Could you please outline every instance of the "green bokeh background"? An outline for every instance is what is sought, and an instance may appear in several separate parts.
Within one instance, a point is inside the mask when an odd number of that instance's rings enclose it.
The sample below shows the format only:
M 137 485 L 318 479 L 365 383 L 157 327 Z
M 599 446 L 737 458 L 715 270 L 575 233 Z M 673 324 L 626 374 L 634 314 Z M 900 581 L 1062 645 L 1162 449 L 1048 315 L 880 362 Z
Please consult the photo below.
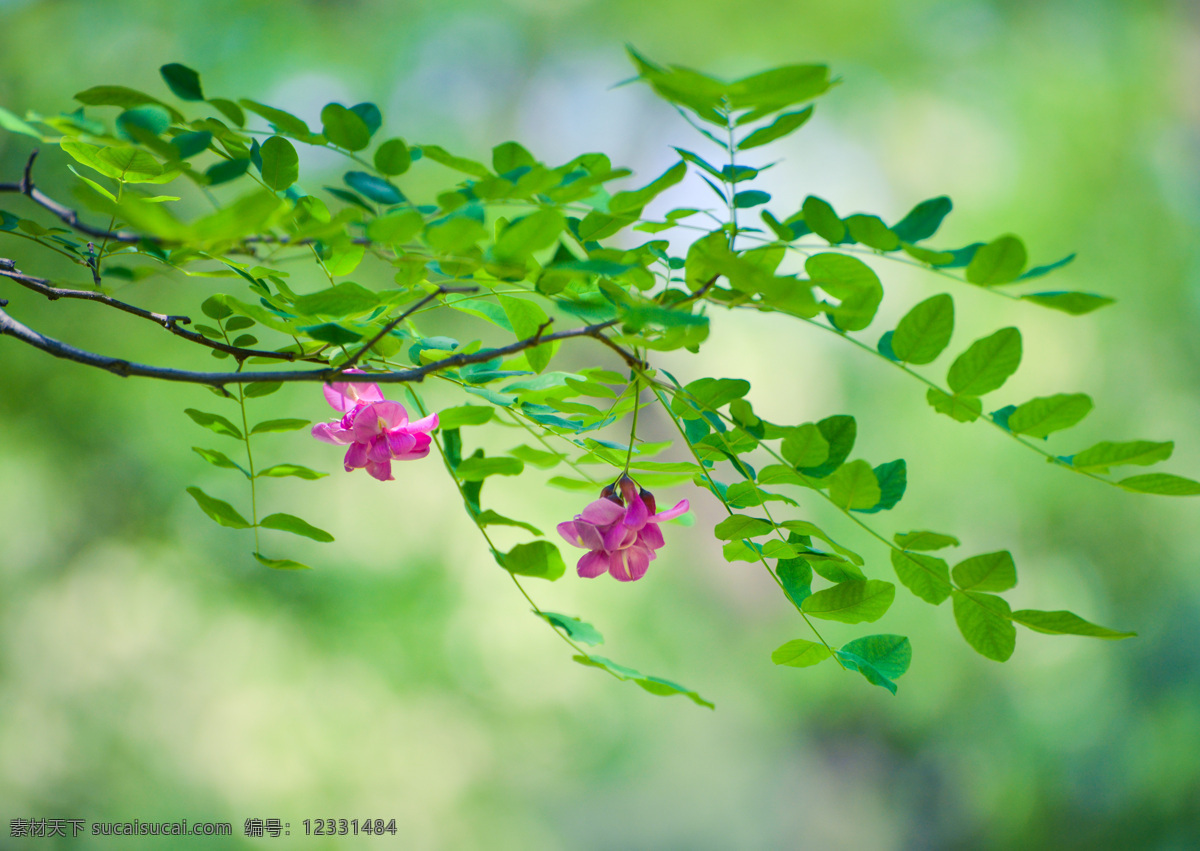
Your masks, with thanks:
M 315 483 L 272 482 L 266 504 L 316 519 L 339 538 L 329 547 L 271 540 L 320 569 L 301 575 L 270 573 L 250 560 L 248 536 L 210 525 L 183 490 L 194 483 L 235 502 L 245 496 L 188 448 L 212 444 L 180 411 L 216 404 L 205 390 L 115 378 L 0 339 L 0 847 L 26 847 L 7 837 L 10 817 L 226 820 L 278 817 L 290 822 L 295 846 L 338 847 L 333 841 L 294 839 L 304 818 L 395 818 L 404 848 L 857 848 L 1194 848 L 1200 846 L 1200 553 L 1196 502 L 1126 494 L 1052 468 L 982 424 L 962 425 L 928 411 L 920 387 L 877 361 L 784 319 L 718 315 L 703 353 L 663 359 L 675 374 L 749 377 L 757 409 L 776 422 L 855 412 L 865 458 L 908 458 L 909 495 L 877 524 L 888 532 L 920 525 L 958 533 L 968 553 L 1011 548 L 1021 576 L 1013 607 L 1063 608 L 1142 637 L 1119 644 L 1021 633 L 1015 657 L 1002 667 L 975 654 L 958 638 L 948 606 L 934 609 L 902 592 L 883 627 L 912 636 L 915 658 L 896 698 L 834 668 L 776 669 L 769 650 L 804 632 L 764 572 L 722 562 L 708 531 L 720 507 L 688 487 L 658 497 L 694 499 L 697 525 L 667 528 L 668 546 L 643 582 L 529 582 L 546 608 L 583 615 L 601 628 L 613 659 L 686 683 L 717 703 L 715 714 L 679 699 L 659 699 L 575 665 L 492 563 L 436 463 L 413 464 L 387 485 L 341 472 Z M 894 220 L 923 197 L 949 193 L 957 207 L 937 243 L 951 246 L 1016 230 L 1039 263 L 1080 252 L 1050 288 L 1101 291 L 1120 303 L 1090 317 L 1067 317 L 879 262 L 887 291 L 876 334 L 920 298 L 950 288 L 960 309 L 956 346 L 1006 323 L 1023 327 L 1026 362 L 993 406 L 1059 391 L 1091 392 L 1098 410 L 1049 446 L 1064 454 L 1103 439 L 1177 439 L 1171 471 L 1200 475 L 1200 266 L 1200 17 L 1193 3 L 1138 0 L 752 2 L 535 0 L 496 2 L 0 2 L 0 104 L 16 112 L 72 109 L 72 93 L 105 82 L 163 92 L 157 67 L 176 60 L 201 70 L 208 94 L 256 98 L 313 119 L 326 101 L 373 100 L 384 109 L 385 131 L 482 159 L 493 144 L 513 137 L 550 162 L 601 149 L 647 178 L 671 162 L 670 145 L 699 145 L 682 120 L 639 87 L 609 88 L 630 74 L 621 45 L 631 41 L 650 56 L 731 76 L 794 61 L 827 61 L 843 79 L 802 133 L 764 153 L 784 161 L 768 174 L 781 219 L 809 192 Z M 51 303 L 5 285 L 11 313 L 34 328 L 108 354 L 203 368 L 210 364 L 150 326 L 85 303 Z M 490 504 L 547 529 L 576 510 L 579 498 L 530 483 L 488 484 Z M 192 314 L 215 281 L 169 278 L 122 291 L 159 309 Z M 275 458 L 337 471 L 337 456 L 300 433 L 262 439 Z M 259 404 L 264 416 L 327 416 L 314 388 L 291 387 Z M 876 577 L 891 578 L 885 551 L 811 505 L 802 510 L 865 552 Z M 0 255 L 81 284 L 81 277 L 4 235 Z M 0 134 L 0 180 L 15 180 L 30 148 L 25 138 Z M 59 156 L 44 153 L 40 182 L 69 199 Z M 603 352 L 563 352 L 562 369 L 606 362 Z M 704 200 L 699 183 L 675 195 L 679 206 Z M 81 838 L 60 847 L 133 847 Z M 831 641 L 846 641 L 863 630 L 830 626 Z M 648 416 L 648 434 L 668 434 L 661 417 Z M 12 195 L 2 205 L 35 216 Z

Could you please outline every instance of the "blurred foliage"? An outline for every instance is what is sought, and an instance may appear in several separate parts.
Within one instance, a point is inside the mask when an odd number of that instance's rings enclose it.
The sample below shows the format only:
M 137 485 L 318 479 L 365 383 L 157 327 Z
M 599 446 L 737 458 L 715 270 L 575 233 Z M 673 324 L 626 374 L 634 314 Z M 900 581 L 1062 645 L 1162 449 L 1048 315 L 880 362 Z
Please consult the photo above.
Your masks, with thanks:
M 143 384 L 64 367 L 23 346 L 0 348 L 0 785 L 6 816 L 226 819 L 264 818 L 395 817 L 409 847 L 537 847 L 1194 848 L 1200 837 L 1200 552 L 1193 505 L 1090 487 L 969 426 L 930 416 L 919 393 L 817 340 L 797 340 L 782 327 L 726 364 L 777 399 L 772 419 L 814 417 L 839 404 L 881 412 L 861 425 L 870 457 L 895 457 L 919 433 L 930 450 L 908 457 L 915 481 L 896 516 L 944 516 L 943 527 L 1003 547 L 1019 521 L 1020 606 L 1067 598 L 1103 623 L 1116 608 L 1141 638 L 1116 645 L 1034 635 L 1003 669 L 950 640 L 955 626 L 909 598 L 893 609 L 916 646 L 946 649 L 916 657 L 898 699 L 829 668 L 810 678 L 780 667 L 764 686 L 762 652 L 795 632 L 766 576 L 707 557 L 707 536 L 635 585 L 558 582 L 546 604 L 561 612 L 585 607 L 648 668 L 666 667 L 722 704 L 715 715 L 642 695 L 570 666 L 535 618 L 513 620 L 521 602 L 477 548 L 447 483 L 433 476 L 396 487 L 333 476 L 294 492 L 274 481 L 274 500 L 319 500 L 339 541 L 339 562 L 298 577 L 248 567 L 240 546 L 197 522 L 184 486 L 211 473 L 198 457 L 181 460 L 179 432 L 196 390 Z M 1190 3 L 851 2 L 728 6 L 714 2 L 441 4 L 88 3 L 1 3 L 0 103 L 12 109 L 72 107 L 71 94 L 101 79 L 152 88 L 160 65 L 177 60 L 201 70 L 212 90 L 262 91 L 312 123 L 326 101 L 378 101 L 399 135 L 445 138 L 470 157 L 513 135 L 549 160 L 586 145 L 648 176 L 662 172 L 667 144 L 688 144 L 690 130 L 636 88 L 604 89 L 628 75 L 620 44 L 732 77 L 776 63 L 826 61 L 843 80 L 775 167 L 795 191 L 898 216 L 931 190 L 953 195 L 962 212 L 947 224 L 949 241 L 1012 228 L 1039 234 L 1034 256 L 1079 255 L 1055 285 L 1110 294 L 1119 304 L 1083 319 L 979 299 L 980 333 L 1019 319 L 1035 371 L 1017 373 L 1012 389 L 1031 397 L 1069 386 L 1098 400 L 1087 435 L 1177 439 L 1177 468 L 1200 470 L 1197 222 L 1200 217 L 1200 20 Z M 28 318 L 85 346 L 102 338 L 86 305 L 44 304 L 31 294 L 5 292 Z M 760 352 L 843 363 L 841 382 L 803 383 L 777 374 Z M 891 319 L 929 290 L 927 281 L 897 275 Z M 532 516 L 557 517 L 560 497 L 509 489 Z M 163 341 L 131 324 L 127 357 L 153 360 Z M 0 177 L 15 180 L 25 153 L 1 136 Z M 198 283 L 174 280 L 136 285 L 151 303 Z M 976 470 L 971 499 L 950 499 L 965 460 Z M 284 388 L 293 409 L 324 413 L 310 390 Z

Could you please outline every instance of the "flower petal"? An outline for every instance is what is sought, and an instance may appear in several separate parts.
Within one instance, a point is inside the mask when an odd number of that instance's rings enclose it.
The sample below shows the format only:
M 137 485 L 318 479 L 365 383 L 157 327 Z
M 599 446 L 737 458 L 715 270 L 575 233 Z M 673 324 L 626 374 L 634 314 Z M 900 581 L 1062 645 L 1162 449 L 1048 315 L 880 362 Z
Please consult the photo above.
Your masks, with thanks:
M 690 507 L 689 500 L 682 500 L 672 508 L 668 510 L 654 515 L 649 518 L 649 522 L 654 523 L 662 522 L 679 516 L 688 511 Z
M 353 442 L 353 435 L 349 430 L 342 428 L 336 423 L 319 423 L 314 425 L 311 432 L 313 437 L 324 442 L 335 445 L 345 445 Z
M 635 581 L 645 576 L 650 560 L 648 551 L 639 547 L 633 546 L 619 551 L 613 554 L 610 572 L 616 580 L 624 582 Z
M 625 509 L 613 501 L 606 499 L 599 499 L 586 506 L 579 516 L 586 521 L 602 526 L 606 526 L 622 518 L 625 514 Z
M 645 503 L 637 493 L 634 493 L 632 497 L 627 503 L 626 515 L 624 521 L 624 525 L 635 530 L 641 529 L 645 525 L 650 514 Z
M 637 532 L 637 545 L 646 547 L 651 550 L 655 550 L 664 546 L 665 542 L 661 531 L 657 525 L 653 523 L 649 523 Z
M 603 548 L 611 552 L 632 545 L 637 538 L 639 532 L 618 522 L 609 527 L 603 534 Z
M 416 443 L 415 437 L 403 429 L 397 429 L 386 433 L 386 443 L 392 457 L 398 459 L 406 457 L 415 447 Z
M 351 444 L 346 453 L 344 460 L 344 467 L 347 472 L 364 467 L 368 463 L 367 450 L 368 448 L 366 443 L 355 442 Z
M 592 578 L 602 575 L 610 570 L 610 559 L 607 554 L 595 551 L 590 551 L 579 558 L 577 565 L 577 572 L 580 577 Z
M 387 439 L 385 435 L 379 435 L 371 439 L 368 445 L 368 458 L 370 462 L 381 463 L 388 462 L 392 459 Z
M 438 413 L 434 413 L 416 421 L 409 422 L 407 426 L 408 430 L 414 432 L 428 432 L 438 427 Z
M 324 395 L 329 404 L 337 410 L 345 412 L 353 409 L 358 402 L 375 402 L 385 400 L 382 392 L 377 384 L 371 383 L 334 382 L 323 386 Z M 363 370 L 354 369 L 344 371 L 348 373 L 363 374 Z
M 387 481 L 394 480 L 391 469 L 391 461 L 368 461 L 366 465 L 367 470 L 370 475 L 380 481 Z
M 578 548 L 588 549 L 588 547 L 584 544 L 574 521 L 565 521 L 557 525 L 557 530 L 561 537 L 569 544 Z

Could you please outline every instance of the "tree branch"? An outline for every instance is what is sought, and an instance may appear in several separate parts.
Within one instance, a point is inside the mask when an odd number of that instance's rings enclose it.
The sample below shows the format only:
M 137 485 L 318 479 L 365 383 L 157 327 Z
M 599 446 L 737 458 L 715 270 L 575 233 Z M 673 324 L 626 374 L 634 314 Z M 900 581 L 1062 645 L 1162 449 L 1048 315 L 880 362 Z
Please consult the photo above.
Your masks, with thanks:
M 339 368 L 343 370 L 349 369 L 355 365 L 361 357 L 395 328 L 401 322 L 439 296 L 449 293 L 471 293 L 480 291 L 478 286 L 445 287 L 439 286 L 436 290 L 430 293 L 389 322 L 382 330 L 343 364 Z
M 316 359 L 301 358 L 297 354 L 241 348 L 210 339 L 198 333 L 182 327 L 181 324 L 191 324 L 191 319 L 186 316 L 155 313 L 120 301 L 98 292 L 54 287 L 48 280 L 26 275 L 17 270 L 13 261 L 0 257 L 0 277 L 8 278 L 33 291 L 42 294 L 52 301 L 62 298 L 95 301 L 152 321 L 179 337 L 215 350 L 222 351 L 241 359 L 260 357 L 290 361 L 305 360 L 318 363 L 324 362 Z
M 39 333 L 15 320 L 4 311 L 0 309 L 0 335 L 11 336 L 56 357 L 103 369 L 123 377 L 146 377 L 177 382 L 201 384 L 215 387 L 260 382 L 308 382 L 397 383 L 420 382 L 427 376 L 449 369 L 485 362 L 558 340 L 580 337 L 591 337 L 614 349 L 628 364 L 639 363 L 638 359 L 605 336 L 602 331 L 616 324 L 616 320 L 586 326 L 548 335 L 537 335 L 497 348 L 456 355 L 414 369 L 380 373 L 343 373 L 340 367 L 314 370 L 294 371 L 217 373 L 190 371 L 146 365 L 88 352 Z

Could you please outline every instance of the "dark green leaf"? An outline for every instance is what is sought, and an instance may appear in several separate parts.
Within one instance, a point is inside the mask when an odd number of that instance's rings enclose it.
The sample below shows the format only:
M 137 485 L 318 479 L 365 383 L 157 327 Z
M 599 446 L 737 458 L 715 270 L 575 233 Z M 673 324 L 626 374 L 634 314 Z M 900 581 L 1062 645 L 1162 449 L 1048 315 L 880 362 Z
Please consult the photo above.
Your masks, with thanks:
M 873 622 L 881 617 L 891 605 L 895 596 L 895 586 L 888 582 L 877 580 L 848 581 L 817 592 L 806 598 L 800 608 L 810 616 L 847 623 Z
M 220 298 L 214 296 L 207 299 L 202 303 L 201 308 L 202 312 L 207 316 L 218 321 L 231 315 L 232 311 L 228 306 L 225 301 Z
M 671 696 L 679 694 L 687 697 L 698 705 L 712 709 L 714 705 L 704 699 L 696 692 L 676 683 L 662 678 L 644 675 L 635 670 L 613 662 L 605 657 L 577 655 L 572 657 L 574 661 L 584 666 L 598 668 L 607 671 L 623 681 L 633 681 L 644 690 L 657 696 Z
M 207 150 L 212 141 L 212 134 L 207 131 L 198 131 L 182 134 L 171 139 L 171 145 L 176 148 L 178 159 L 187 159 Z
M 1058 394 L 1048 397 L 1038 397 L 1019 406 L 1008 416 L 1007 428 L 1015 434 L 1025 434 L 1035 437 L 1045 437 L 1053 432 L 1073 426 L 1084 418 L 1091 410 L 1093 406 L 1092 399 L 1085 394 Z
M 953 608 L 956 621 L 963 636 L 971 647 L 987 658 L 1002 662 L 1010 658 L 1015 647 L 1016 631 L 1011 619 L 1011 611 L 1007 602 L 1001 597 L 983 593 L 954 591 L 953 596 Z
M 928 364 L 935 360 L 950 342 L 954 326 L 954 304 L 951 296 L 947 294 L 938 294 L 918 304 L 901 319 L 891 340 L 892 350 L 900 362 L 915 364 Z
M 1084 292 L 1045 292 L 1024 295 L 1019 298 L 1047 307 L 1065 312 L 1074 315 L 1081 315 L 1091 312 L 1114 302 L 1112 298 Z
M 813 574 L 812 566 L 805 558 L 779 559 L 776 568 L 776 574 L 789 598 L 798 606 L 802 605 L 804 599 L 811 595 L 811 585 Z
M 503 567 L 513 574 L 542 578 L 553 581 L 561 577 L 565 572 L 565 564 L 556 546 L 548 541 L 536 541 L 516 546 L 502 557 L 501 563 Z M 465 459 L 464 464 L 473 459 Z
M 893 549 L 891 553 L 891 562 L 896 573 L 902 584 L 919 598 L 934 605 L 940 605 L 950 594 L 952 589 L 948 563 L 942 559 L 924 554 Z
M 245 123 L 245 118 L 243 110 L 235 103 L 226 99 L 212 98 L 207 102 L 219 111 L 234 124 L 239 127 L 243 127 Z
M 785 113 L 777 117 L 772 124 L 757 129 L 748 135 L 737 144 L 737 150 L 744 150 L 753 148 L 787 136 L 806 123 L 813 113 L 813 107 L 809 106 L 803 110 L 795 112 Z
M 367 128 L 370 135 L 374 135 L 380 128 L 382 124 L 382 116 L 378 107 L 374 103 L 365 102 L 354 105 L 349 110 L 359 117 Z
M 394 176 L 403 174 L 410 168 L 412 160 L 410 151 L 403 139 L 395 138 L 383 143 L 376 151 L 374 157 L 374 163 L 377 169 L 384 174 Z
M 831 656 L 830 650 L 824 645 L 801 639 L 797 639 L 785 643 L 772 652 L 771 659 L 777 665 L 785 665 L 795 667 L 808 667 L 816 664 Z
M 1043 276 L 1064 266 L 1072 262 L 1075 258 L 1077 254 L 1073 253 L 1057 261 L 1033 268 L 1025 272 L 1020 277 L 1020 281 Z
M 304 419 L 284 418 L 263 421 L 255 425 L 251 430 L 250 435 L 263 433 L 290 431 L 298 430 L 310 425 L 311 421 Z
M 279 513 L 266 516 L 260 522 L 261 527 L 275 530 L 284 531 L 325 543 L 334 541 L 334 537 L 327 532 L 311 525 L 302 519 L 292 515 Z
M 592 646 L 603 644 L 603 637 L 594 626 L 577 618 L 547 611 L 536 612 L 534 613 L 553 626 L 563 630 L 566 635 L 574 641 Z
M 324 135 L 331 143 L 349 151 L 358 151 L 366 148 L 370 141 L 370 132 L 366 124 L 360 116 L 338 103 L 331 103 L 322 108 L 321 115 Z
M 947 380 L 950 388 L 956 395 L 979 396 L 998 389 L 1018 369 L 1022 354 L 1022 342 L 1019 330 L 1013 327 L 1007 327 L 976 341 L 954 361 L 949 370 Z
M 209 496 L 199 488 L 194 486 L 187 488 L 187 492 L 192 496 L 200 507 L 209 517 L 220 525 L 238 529 L 250 528 L 250 523 L 228 503 Z
M 734 207 L 741 209 L 748 208 L 764 204 L 770 201 L 771 197 L 769 193 L 759 190 L 747 190 L 738 192 L 734 196 Z
M 530 524 L 501 515 L 494 511 L 489 509 L 482 512 L 475 518 L 477 523 L 481 526 L 488 526 L 495 525 L 515 527 L 524 529 L 535 535 L 540 536 L 544 534 L 541 530 Z
M 201 101 L 205 99 L 202 90 L 199 74 L 191 68 L 177 63 L 162 65 L 160 72 L 167 84 L 175 95 L 182 100 L 189 101 Z
M 184 411 L 194 422 L 217 433 L 237 439 L 243 439 L 241 431 L 229 420 L 221 416 L 189 408 Z
M 234 180 L 244 175 L 248 170 L 251 163 L 249 158 L 239 158 L 221 161 L 209 167 L 205 172 L 210 186 L 220 185 Z
M 378 203 L 386 205 L 395 205 L 404 203 L 405 199 L 398 189 L 388 181 L 365 172 L 351 171 L 344 174 L 344 182 L 367 198 Z
M 256 560 L 261 564 L 271 569 L 284 570 L 307 570 L 312 568 L 308 566 L 290 559 L 272 559 L 255 552 L 253 554 Z
M 303 466 L 287 463 L 275 465 L 257 472 L 256 477 L 295 477 L 307 480 L 315 480 L 327 476 L 328 474 L 315 471 Z
M 952 200 L 944 195 L 921 202 L 915 206 L 902 220 L 892 227 L 892 231 L 905 243 L 915 243 L 931 237 L 938 229 L 942 221 L 952 208 Z
M 1027 260 L 1026 250 L 1022 241 L 1017 236 L 1005 235 L 979 248 L 967 266 L 966 277 L 969 282 L 985 286 L 991 286 L 1009 283 L 1017 279 L 1025 267 Z
M 872 470 L 879 485 L 881 495 L 879 501 L 869 509 L 856 509 L 866 513 L 876 513 L 880 511 L 892 509 L 902 498 L 906 490 L 907 478 L 906 462 L 903 458 L 877 466 Z
M 1011 555 L 1008 551 L 999 551 L 971 557 L 959 563 L 953 568 L 952 575 L 955 583 L 964 591 L 979 591 L 992 592 L 1009 590 L 1017 584 L 1016 568 Z
M 817 426 L 829 445 L 829 455 L 826 461 L 815 467 L 802 468 L 800 472 L 815 478 L 824 478 L 841 466 L 852 450 L 856 439 L 856 420 L 850 415 L 835 415 L 819 421 Z
M 871 683 L 888 689 L 893 694 L 897 693 L 894 681 L 907 671 L 911 663 L 912 652 L 909 640 L 904 636 L 888 634 L 861 637 L 850 642 L 836 651 L 837 657 L 846 667 L 857 670 Z
M 264 183 L 270 188 L 277 191 L 282 191 L 294 184 L 299 175 L 299 159 L 296 150 L 288 140 L 280 136 L 272 136 L 263 143 L 260 152 L 262 160 L 261 172 Z
M 1056 611 L 1019 610 L 1012 613 L 1012 620 L 1038 632 L 1055 635 L 1069 634 L 1106 639 L 1121 639 L 1135 637 L 1138 633 L 1116 631 L 1090 623 L 1072 612 L 1062 610 Z

